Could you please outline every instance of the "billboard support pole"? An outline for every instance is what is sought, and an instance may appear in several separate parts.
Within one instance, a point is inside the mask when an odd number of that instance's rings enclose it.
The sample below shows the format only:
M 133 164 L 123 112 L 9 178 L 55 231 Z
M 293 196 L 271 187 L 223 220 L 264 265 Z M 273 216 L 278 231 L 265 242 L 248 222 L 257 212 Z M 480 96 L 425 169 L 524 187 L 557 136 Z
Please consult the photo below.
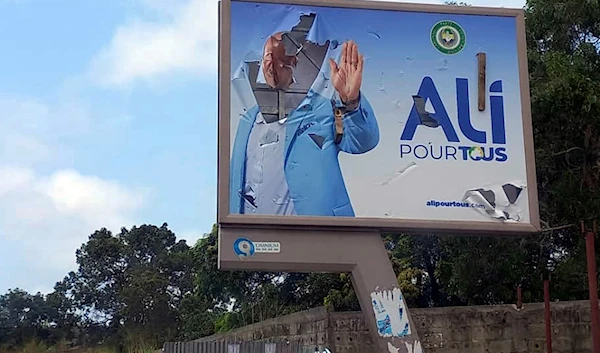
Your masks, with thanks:
M 593 343 L 593 353 L 600 353 L 600 317 L 598 309 L 598 297 L 597 276 L 597 272 L 595 248 L 595 237 L 597 228 L 595 219 L 593 222 L 593 227 L 591 231 L 585 229 L 584 221 L 581 222 L 581 228 L 586 240 L 586 255 L 587 261 L 588 283 L 591 314 L 591 327 Z
M 397 279 L 379 232 L 338 231 L 295 229 L 272 229 L 225 226 L 219 227 L 219 270 L 230 270 L 294 272 L 330 272 L 334 273 L 351 272 L 354 289 L 358 299 L 377 352 L 408 353 L 420 353 L 424 352 L 416 329 L 398 285 Z M 253 249 L 241 257 L 235 247 L 244 242 L 251 245 L 245 249 Z M 272 246 L 279 251 L 265 251 L 265 247 Z M 335 347 L 328 347 L 331 351 L 335 352 Z
M 387 289 L 398 288 L 398 282 L 398 281 L 379 234 L 373 234 L 368 236 L 374 239 L 372 249 L 384 254 L 382 254 L 358 263 L 352 271 L 352 279 L 353 287 L 358 299 L 373 341 L 378 348 L 378 352 L 397 352 L 396 349 L 400 349 L 399 345 L 405 346 L 402 349 L 406 348 L 406 352 L 412 353 L 423 352 L 415 326 L 411 320 L 410 325 L 410 330 L 413 336 L 414 342 L 399 342 L 395 343 L 381 336 L 379 330 L 381 327 L 374 311 L 372 294 L 377 291 L 376 288 Z M 410 316 L 404 298 L 400 298 L 403 311 L 405 316 Z M 397 350 L 402 353 L 405 350 Z M 402 293 L 398 289 L 397 293 Z

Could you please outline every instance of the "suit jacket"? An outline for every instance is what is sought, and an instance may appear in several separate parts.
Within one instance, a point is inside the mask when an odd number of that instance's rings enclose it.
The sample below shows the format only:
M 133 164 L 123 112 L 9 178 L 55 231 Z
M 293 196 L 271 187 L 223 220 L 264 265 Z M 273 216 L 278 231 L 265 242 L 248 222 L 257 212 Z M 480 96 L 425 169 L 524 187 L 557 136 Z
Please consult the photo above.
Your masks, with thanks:
M 339 163 L 338 156 L 340 151 L 353 154 L 359 154 L 367 152 L 375 147 L 379 141 L 378 125 L 373 111 L 366 97 L 362 96 L 359 108 L 343 117 L 344 131 L 343 137 L 339 145 L 334 142 L 335 131 L 333 111 L 330 100 L 313 92 L 310 102 L 303 104 L 291 114 L 286 123 L 284 171 L 297 215 L 326 216 L 354 216 L 354 212 L 348 195 Z M 244 114 L 240 120 L 235 138 L 230 167 L 230 213 L 235 214 L 243 213 L 243 199 L 239 193 L 244 185 L 246 150 L 250 133 L 260 109 L 255 105 Z
M 347 112 L 343 118 L 344 132 L 342 140 L 338 145 L 334 141 L 335 133 L 334 114 L 331 101 L 335 93 L 333 85 L 329 80 L 329 57 L 338 58 L 340 53 L 339 46 L 328 51 L 321 69 L 306 97 L 295 111 L 290 113 L 286 121 L 284 172 L 296 214 L 304 216 L 355 216 L 345 185 L 338 158 L 340 151 L 352 154 L 362 154 L 376 147 L 379 141 L 379 129 L 374 112 L 366 97 L 362 93 L 358 108 L 351 112 Z M 245 182 L 245 163 L 248 140 L 255 121 L 260 111 L 253 94 L 247 75 L 247 66 L 242 65 L 232 80 L 232 86 L 238 94 L 246 109 L 239 121 L 230 160 L 230 214 L 239 214 L 244 212 L 244 200 L 240 194 Z

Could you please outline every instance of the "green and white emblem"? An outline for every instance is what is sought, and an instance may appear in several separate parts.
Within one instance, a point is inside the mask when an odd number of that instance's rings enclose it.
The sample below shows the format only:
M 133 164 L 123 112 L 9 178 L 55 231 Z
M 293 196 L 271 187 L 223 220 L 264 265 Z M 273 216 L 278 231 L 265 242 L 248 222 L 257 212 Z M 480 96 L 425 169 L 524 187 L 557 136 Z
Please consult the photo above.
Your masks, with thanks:
M 451 55 L 459 52 L 464 48 L 466 41 L 466 36 L 464 31 L 460 25 L 453 21 L 448 20 L 444 20 L 436 23 L 431 30 L 431 40 L 434 47 L 439 51 L 445 54 Z

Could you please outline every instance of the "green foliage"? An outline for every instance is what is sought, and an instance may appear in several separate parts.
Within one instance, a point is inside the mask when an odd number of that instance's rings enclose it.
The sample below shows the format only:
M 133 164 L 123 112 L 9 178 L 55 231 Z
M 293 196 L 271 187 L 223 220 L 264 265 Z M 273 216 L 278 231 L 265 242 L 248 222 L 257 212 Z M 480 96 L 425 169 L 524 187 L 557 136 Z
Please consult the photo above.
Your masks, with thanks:
M 191 267 L 193 263 L 188 245 L 183 241 L 176 242 L 175 234 L 168 229 L 167 223 L 160 227 L 145 225 L 128 230 L 123 228 L 119 234 L 114 235 L 106 229 L 97 230 L 76 253 L 79 270 L 70 274 L 62 281 L 57 284 L 55 293 L 62 293 L 61 300 L 71 300 L 82 314 L 82 323 L 99 329 L 86 331 L 96 332 L 103 336 L 111 332 L 118 342 L 127 341 L 127 337 L 140 337 L 145 342 L 150 342 L 154 345 L 177 336 L 181 325 L 179 308 L 187 293 L 191 293 L 192 287 Z M 92 334 L 86 341 L 96 341 L 100 338 Z
M 323 304 L 331 310 L 340 311 L 356 311 L 360 310 L 360 307 L 352 286 L 350 274 L 340 274 L 339 277 L 334 279 L 337 280 L 337 286 L 331 288 L 323 300 Z
M 527 4 L 527 31 L 533 119 L 536 149 L 538 178 L 542 217 L 548 226 L 575 223 L 580 219 L 597 218 L 600 204 L 598 189 L 600 158 L 599 122 L 600 106 L 600 56 L 598 50 L 600 31 L 600 5 L 596 1 L 576 0 L 558 2 L 543 0 L 530 0 Z M 567 246 L 573 246 L 571 234 L 566 235 Z
M 194 293 L 186 296 L 183 300 L 179 310 L 181 323 L 181 330 L 178 336 L 180 339 L 189 340 L 211 335 L 216 332 L 216 321 L 228 312 L 221 308 L 213 306 L 212 302 L 202 298 L 203 296 L 198 293 Z
M 9 290 L 7 294 L 0 296 L 0 338 L 0 346 L 9 347 L 17 347 L 34 340 L 53 340 L 60 331 L 51 326 L 52 322 L 58 319 L 56 310 L 46 301 L 45 297 L 41 294 L 32 295 L 20 289 Z
M 242 322 L 240 320 L 241 315 L 237 312 L 225 312 L 215 323 L 215 333 L 221 333 L 226 332 L 232 329 L 243 326 Z

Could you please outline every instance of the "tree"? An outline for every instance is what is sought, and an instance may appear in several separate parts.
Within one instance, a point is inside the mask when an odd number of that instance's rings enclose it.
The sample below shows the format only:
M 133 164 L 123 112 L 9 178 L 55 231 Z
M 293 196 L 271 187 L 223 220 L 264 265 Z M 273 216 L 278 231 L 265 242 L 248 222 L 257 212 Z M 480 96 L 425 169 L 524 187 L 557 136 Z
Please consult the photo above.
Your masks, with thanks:
M 32 295 L 18 288 L 17 289 L 9 290 L 7 294 L 0 296 L 0 345 L 5 346 L 14 347 L 19 346 L 28 341 L 35 338 L 48 340 L 54 325 L 51 316 L 51 308 L 46 301 L 44 296 L 40 293 Z
M 189 249 L 185 241 L 176 241 L 175 234 L 170 231 L 166 223 L 159 227 L 149 225 L 135 226 L 129 230 L 123 227 L 119 234 L 114 235 L 106 229 L 97 230 L 76 253 L 79 268 L 56 286 L 71 296 L 76 304 L 84 313 L 84 321 L 92 325 L 99 322 L 104 327 L 120 333 L 123 340 L 132 337 L 140 337 L 145 341 L 158 343 L 176 336 L 180 326 L 179 309 L 184 298 L 192 291 L 191 274 L 191 259 Z
M 574 0 L 559 2 L 544 0 L 530 0 L 527 4 L 527 31 L 533 119 L 541 213 L 545 227 L 552 227 L 577 223 L 581 219 L 598 217 L 600 202 L 598 191 L 600 176 L 600 122 L 598 118 L 600 111 L 600 55 L 598 49 L 600 30 L 600 3 L 583 0 Z M 556 233 L 557 245 L 569 247 L 573 245 L 573 229 L 566 229 Z
M 526 15 L 532 110 L 536 153 L 536 162 L 541 215 L 544 227 L 554 230 L 546 232 L 543 241 L 549 269 L 554 269 L 553 283 L 561 282 L 574 284 L 565 267 L 573 268 L 574 263 L 580 263 L 584 257 L 582 239 L 577 226 L 580 220 L 597 219 L 600 208 L 599 182 L 600 178 L 600 84 L 600 54 L 599 50 L 600 24 L 600 4 L 596 1 L 574 0 L 557 2 L 545 0 L 528 0 Z M 573 287 L 569 292 L 565 297 L 573 297 Z

